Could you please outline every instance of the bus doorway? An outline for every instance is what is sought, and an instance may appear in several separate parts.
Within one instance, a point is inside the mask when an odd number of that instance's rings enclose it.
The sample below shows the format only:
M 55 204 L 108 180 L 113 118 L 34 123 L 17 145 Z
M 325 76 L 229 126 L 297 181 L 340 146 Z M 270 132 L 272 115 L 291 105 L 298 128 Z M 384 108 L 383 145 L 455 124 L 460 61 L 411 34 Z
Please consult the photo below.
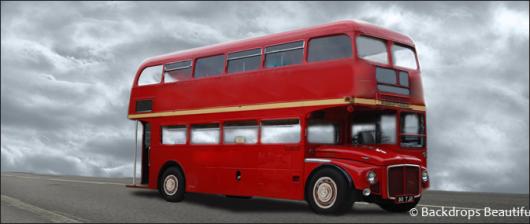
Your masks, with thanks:
M 142 169 L 141 172 L 141 184 L 148 184 L 149 178 L 149 168 L 150 166 L 149 161 L 149 157 L 151 146 L 151 129 L 150 124 L 146 122 L 142 122 L 142 142 L 141 153 L 142 157 L 141 164 Z

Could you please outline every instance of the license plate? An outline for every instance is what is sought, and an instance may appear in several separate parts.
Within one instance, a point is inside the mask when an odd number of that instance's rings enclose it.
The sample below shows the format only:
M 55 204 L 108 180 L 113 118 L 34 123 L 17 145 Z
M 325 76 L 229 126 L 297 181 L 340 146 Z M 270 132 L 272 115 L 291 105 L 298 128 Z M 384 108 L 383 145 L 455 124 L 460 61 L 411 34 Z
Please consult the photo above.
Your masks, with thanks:
M 399 204 L 400 203 L 409 203 L 414 201 L 414 196 L 397 196 L 395 200 L 395 202 Z

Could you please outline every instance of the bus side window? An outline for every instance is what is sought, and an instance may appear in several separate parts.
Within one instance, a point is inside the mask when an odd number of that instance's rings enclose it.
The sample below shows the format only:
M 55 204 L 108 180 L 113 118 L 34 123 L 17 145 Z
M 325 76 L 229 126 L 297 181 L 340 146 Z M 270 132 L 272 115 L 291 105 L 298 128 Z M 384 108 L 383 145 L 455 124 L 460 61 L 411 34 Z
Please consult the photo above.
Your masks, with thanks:
M 229 144 L 256 144 L 258 137 L 258 125 L 256 121 L 239 121 L 237 122 L 228 122 L 224 123 L 223 128 L 224 137 L 223 135 L 224 143 Z
M 220 140 L 220 133 L 219 124 L 199 124 L 197 125 L 192 125 L 191 130 L 191 143 L 194 144 L 218 144 Z
M 189 61 L 183 61 L 171 63 L 164 65 L 164 82 L 167 83 L 182 81 L 191 79 L 192 77 L 192 73 L 191 75 L 192 69 L 191 60 L 187 60 Z
M 162 129 L 162 144 L 167 145 L 186 144 L 186 126 L 182 125 L 177 125 L 179 126 L 163 126 Z
M 311 122 L 310 120 L 308 127 L 308 134 L 307 138 L 309 143 L 322 144 L 337 144 L 339 139 L 338 138 L 339 134 L 337 126 L 330 122 Z
M 232 73 L 239 72 L 254 70 L 258 69 L 260 67 L 261 57 L 261 49 L 259 48 L 255 49 L 237 52 L 228 54 L 228 73 Z
M 153 66 L 145 68 L 140 75 L 139 79 L 138 80 L 138 85 L 141 86 L 155 84 L 160 83 L 162 75 L 162 65 L 156 65 L 158 66 Z
M 298 119 L 290 119 L 286 120 L 276 120 L 262 121 L 261 132 L 261 142 L 265 144 L 278 143 L 298 143 L 300 140 L 301 130 L 300 123 Z
M 214 76 L 221 74 L 224 70 L 224 63 L 225 59 L 224 55 L 217 55 L 215 56 L 207 57 L 198 59 L 195 66 L 195 72 L 194 74 L 195 78 L 199 78 L 203 77 Z
M 266 47 L 265 50 L 265 67 L 270 68 L 302 63 L 303 57 L 303 53 L 304 43 L 305 42 L 301 41 L 294 42 Z
M 308 61 L 311 62 L 330 60 L 334 59 L 347 58 L 352 57 L 352 44 L 351 39 L 348 35 L 342 34 L 338 35 L 316 38 L 309 40 L 308 57 Z

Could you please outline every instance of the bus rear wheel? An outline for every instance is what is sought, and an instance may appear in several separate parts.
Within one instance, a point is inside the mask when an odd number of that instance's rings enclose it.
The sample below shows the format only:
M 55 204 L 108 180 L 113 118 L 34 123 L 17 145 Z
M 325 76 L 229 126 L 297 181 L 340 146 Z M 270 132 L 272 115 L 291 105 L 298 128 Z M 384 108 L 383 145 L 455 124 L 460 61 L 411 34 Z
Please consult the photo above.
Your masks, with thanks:
M 338 214 L 343 213 L 352 208 L 354 202 L 353 191 L 345 177 L 337 170 L 329 168 L 324 168 L 324 169 L 317 171 L 310 179 L 309 183 L 306 188 L 306 198 L 312 210 L 320 214 Z
M 184 189 L 185 183 L 184 178 L 182 172 L 178 168 L 174 167 L 168 167 L 163 173 L 160 177 L 158 185 L 158 189 L 160 194 L 166 201 L 173 202 L 178 202 L 183 200 L 184 194 Z

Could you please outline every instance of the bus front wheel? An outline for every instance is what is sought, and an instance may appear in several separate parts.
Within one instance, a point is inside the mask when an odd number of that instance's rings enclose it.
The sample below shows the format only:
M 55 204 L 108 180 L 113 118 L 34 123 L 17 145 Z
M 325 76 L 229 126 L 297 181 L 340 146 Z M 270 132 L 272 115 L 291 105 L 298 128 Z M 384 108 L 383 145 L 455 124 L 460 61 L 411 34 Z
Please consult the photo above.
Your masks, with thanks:
M 316 172 L 310 179 L 309 185 L 306 188 L 306 194 L 307 200 L 312 210 L 320 214 L 336 214 L 343 213 L 352 208 L 354 201 L 352 188 L 350 188 L 347 179 L 338 171 L 331 168 L 325 168 Z
M 183 200 L 184 194 L 184 189 L 185 183 L 184 178 L 182 172 L 178 168 L 174 167 L 170 167 L 165 170 L 161 176 L 159 181 L 158 188 L 159 192 L 166 201 L 173 202 L 178 202 Z

